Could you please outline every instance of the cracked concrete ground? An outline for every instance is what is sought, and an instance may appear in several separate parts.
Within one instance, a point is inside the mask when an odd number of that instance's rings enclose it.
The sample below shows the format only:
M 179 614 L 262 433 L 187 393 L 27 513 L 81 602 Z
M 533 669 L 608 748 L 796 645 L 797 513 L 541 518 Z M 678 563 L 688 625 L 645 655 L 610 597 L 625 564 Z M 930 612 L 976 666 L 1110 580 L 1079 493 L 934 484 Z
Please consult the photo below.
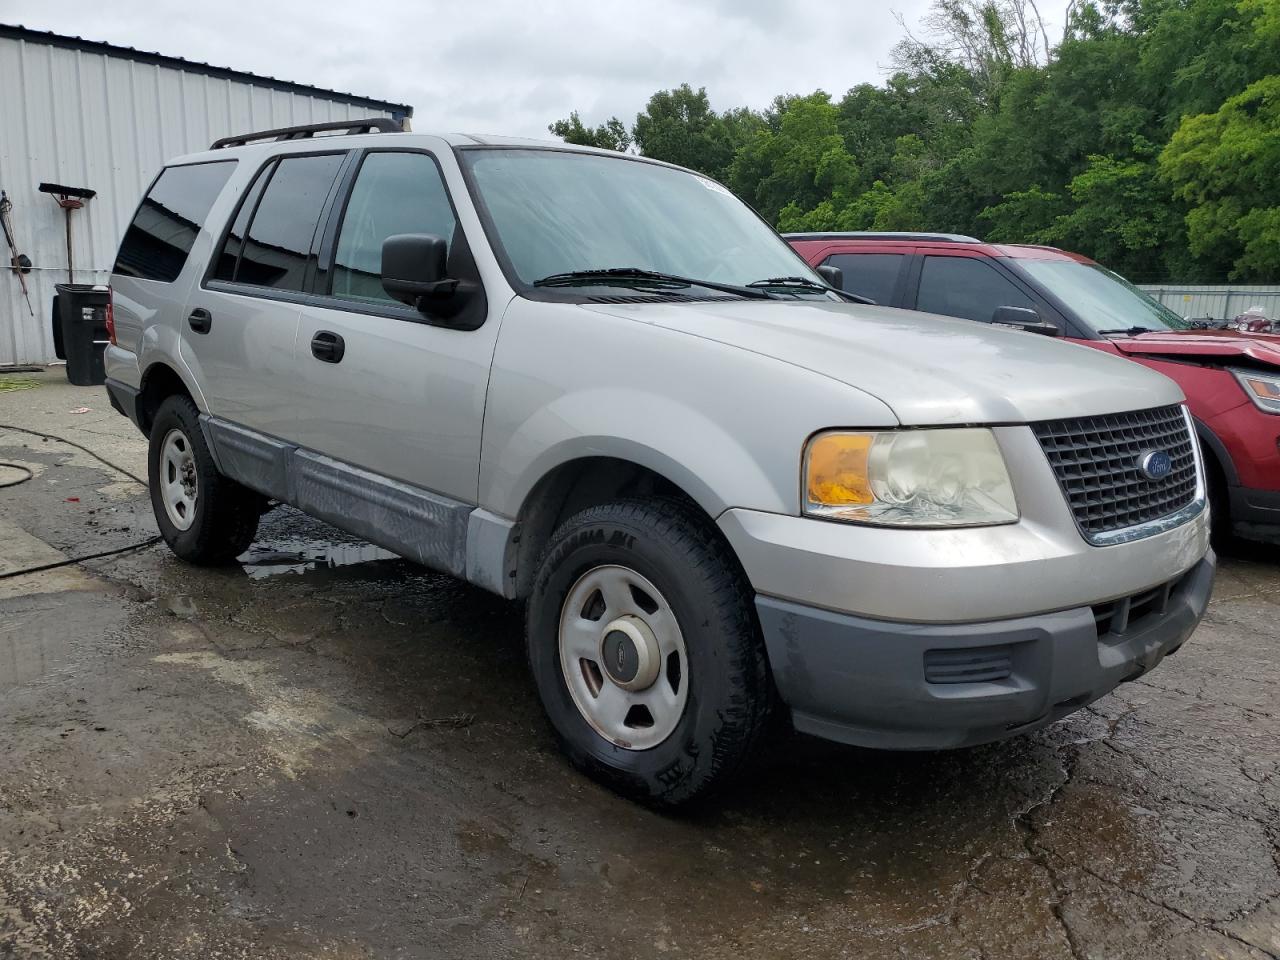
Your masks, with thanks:
M 0 958 L 613 957 L 1280 958 L 1280 552 L 1226 559 L 1207 621 L 1184 649 L 1150 674 L 1050 729 L 1001 744 L 941 754 L 877 754 L 781 735 L 750 782 L 721 809 L 686 818 L 663 817 L 618 799 L 572 772 L 557 754 L 524 671 L 520 610 L 491 596 L 387 556 L 283 507 L 266 516 L 248 566 L 216 571 L 187 568 L 158 546 L 0 581 Z M 0 491 L 0 574 L 143 542 L 156 532 L 140 487 L 83 451 L 0 428 L 0 460 L 27 465 L 34 479 Z M 70 388 L 52 374 L 31 391 L 0 394 L 0 422 L 69 437 L 137 475 L 144 473 L 144 446 L 99 390 Z

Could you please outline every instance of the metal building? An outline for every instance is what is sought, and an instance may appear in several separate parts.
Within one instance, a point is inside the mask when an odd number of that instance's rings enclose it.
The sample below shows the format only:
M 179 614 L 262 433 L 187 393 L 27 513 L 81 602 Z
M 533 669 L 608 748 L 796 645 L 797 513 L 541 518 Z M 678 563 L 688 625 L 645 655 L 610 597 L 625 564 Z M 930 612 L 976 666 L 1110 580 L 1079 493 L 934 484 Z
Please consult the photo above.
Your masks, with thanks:
M 96 196 L 70 214 L 75 283 L 105 283 L 119 242 L 143 192 L 167 158 L 205 149 L 217 138 L 251 131 L 333 120 L 388 117 L 404 122 L 412 115 L 412 107 L 250 74 L 158 54 L 14 26 L 0 27 L 0 185 L 11 201 L 14 239 L 19 252 L 30 258 L 34 268 L 25 276 L 34 316 L 28 310 L 7 246 L 0 237 L 0 366 L 46 362 L 54 358 L 50 312 L 55 283 L 68 280 L 66 214 L 54 195 L 38 192 L 42 181 L 96 191 Z
M 1143 290 L 1182 317 L 1194 319 L 1206 318 L 1219 319 L 1230 319 L 1255 306 L 1261 307 L 1268 318 L 1280 318 L 1280 288 L 1273 286 L 1231 285 L 1183 286 L 1172 284 L 1142 285 Z

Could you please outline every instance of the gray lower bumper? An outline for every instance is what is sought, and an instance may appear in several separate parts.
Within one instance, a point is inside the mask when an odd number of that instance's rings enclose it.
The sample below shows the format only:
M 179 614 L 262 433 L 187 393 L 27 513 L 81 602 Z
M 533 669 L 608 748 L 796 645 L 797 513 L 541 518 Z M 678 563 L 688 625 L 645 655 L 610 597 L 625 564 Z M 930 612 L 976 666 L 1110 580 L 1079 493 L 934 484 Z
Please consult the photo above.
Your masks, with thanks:
M 1233 532 L 1242 538 L 1267 543 L 1280 544 L 1280 491 L 1263 490 L 1232 486 L 1229 490 L 1230 514 Z
M 1134 617 L 1115 633 L 1097 619 L 1106 612 L 1091 606 L 1025 618 L 953 625 L 898 623 L 860 618 L 766 597 L 756 600 L 776 684 L 798 730 L 845 743 L 888 749 L 940 749 L 966 746 L 1004 738 L 1056 721 L 1153 668 L 1164 656 L 1177 650 L 1196 628 L 1208 605 L 1216 563 L 1212 552 L 1152 601 L 1147 595 L 1133 600 Z
M 119 381 L 108 378 L 105 382 L 105 385 L 111 405 L 116 411 L 128 417 L 135 425 L 140 427 L 137 410 L 137 404 L 140 391 L 137 389 Z

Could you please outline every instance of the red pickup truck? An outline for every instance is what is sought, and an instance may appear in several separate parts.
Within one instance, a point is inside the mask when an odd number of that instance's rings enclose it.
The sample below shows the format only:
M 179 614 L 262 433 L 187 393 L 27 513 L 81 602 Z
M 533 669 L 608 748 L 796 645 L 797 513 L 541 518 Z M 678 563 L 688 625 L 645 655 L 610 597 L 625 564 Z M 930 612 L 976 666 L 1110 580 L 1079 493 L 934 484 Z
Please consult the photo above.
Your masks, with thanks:
M 1195 420 L 1206 457 L 1217 534 L 1280 545 L 1280 335 L 1197 328 L 1114 273 L 1084 256 L 1044 246 L 986 244 L 970 237 L 945 234 L 823 233 L 785 235 L 810 266 L 838 268 L 842 288 L 887 306 L 1024 327 L 1128 358 L 1164 373 L 1182 387 Z

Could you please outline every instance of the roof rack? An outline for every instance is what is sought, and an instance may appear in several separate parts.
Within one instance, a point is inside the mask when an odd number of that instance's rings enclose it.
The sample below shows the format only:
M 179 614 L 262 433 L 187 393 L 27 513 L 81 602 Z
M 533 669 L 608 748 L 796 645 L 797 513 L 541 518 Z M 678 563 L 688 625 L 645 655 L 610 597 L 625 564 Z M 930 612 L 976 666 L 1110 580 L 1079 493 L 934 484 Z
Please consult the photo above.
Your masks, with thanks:
M 883 240 L 960 243 L 982 243 L 978 238 L 958 234 L 915 232 L 849 231 L 841 232 L 787 233 L 782 235 L 788 239 L 825 240 L 854 239 L 859 240 Z
M 403 132 L 403 124 L 386 117 L 358 120 L 334 121 L 280 128 L 221 138 L 213 142 L 210 149 L 218 149 L 235 146 L 242 146 L 252 142 L 269 140 L 283 141 L 312 138 L 315 134 L 330 131 L 343 131 L 345 135 L 354 135 L 373 132 L 388 133 Z

